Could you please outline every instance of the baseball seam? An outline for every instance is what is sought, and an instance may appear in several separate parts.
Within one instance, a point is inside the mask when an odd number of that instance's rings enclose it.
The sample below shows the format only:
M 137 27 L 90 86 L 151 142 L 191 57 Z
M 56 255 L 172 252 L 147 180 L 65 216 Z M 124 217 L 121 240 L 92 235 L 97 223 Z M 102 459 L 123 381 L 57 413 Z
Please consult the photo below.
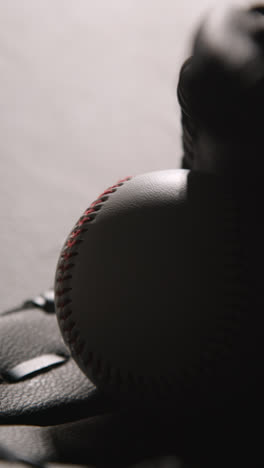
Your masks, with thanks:
M 55 283 L 55 300 L 56 310 L 60 327 L 65 340 L 76 356 L 81 358 L 85 368 L 91 368 L 92 374 L 98 376 L 102 373 L 104 368 L 102 360 L 93 352 L 89 351 L 86 357 L 84 356 L 85 346 L 85 341 L 80 338 L 80 332 L 72 316 L 73 312 L 71 305 L 72 301 L 70 293 L 72 289 L 70 283 L 73 276 L 73 270 L 75 266 L 74 257 L 78 256 L 79 252 L 78 245 L 84 241 L 82 235 L 88 231 L 87 227 L 90 222 L 95 220 L 97 215 L 112 194 L 118 190 L 125 182 L 129 181 L 133 177 L 127 177 L 120 180 L 115 184 L 105 190 L 85 211 L 73 228 L 65 243 L 60 256 L 57 269 Z

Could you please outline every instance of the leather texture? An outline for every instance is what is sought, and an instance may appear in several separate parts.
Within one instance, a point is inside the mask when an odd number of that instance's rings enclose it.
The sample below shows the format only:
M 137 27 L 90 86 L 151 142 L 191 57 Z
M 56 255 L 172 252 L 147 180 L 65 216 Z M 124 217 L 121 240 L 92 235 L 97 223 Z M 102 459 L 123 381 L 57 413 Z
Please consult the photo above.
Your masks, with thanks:
M 51 353 L 59 354 L 68 358 L 67 362 L 58 367 L 52 368 L 18 382 L 10 383 L 4 381 L 0 382 L 0 423 L 51 424 L 99 413 L 104 410 L 107 405 L 106 401 L 97 395 L 95 387 L 80 370 L 70 356 L 68 350 L 62 340 L 55 315 L 48 314 L 38 309 L 33 309 L 0 316 L 0 375 L 9 369 L 23 362 L 33 358 Z

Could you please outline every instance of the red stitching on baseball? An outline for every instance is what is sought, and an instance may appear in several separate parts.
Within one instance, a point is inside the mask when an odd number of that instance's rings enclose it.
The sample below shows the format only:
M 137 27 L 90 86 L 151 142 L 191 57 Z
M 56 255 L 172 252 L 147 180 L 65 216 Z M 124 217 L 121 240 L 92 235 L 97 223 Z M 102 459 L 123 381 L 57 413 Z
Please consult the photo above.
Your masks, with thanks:
M 126 181 L 131 179 L 131 176 L 129 176 L 127 177 L 122 179 L 117 182 L 117 184 L 120 184 Z
M 74 256 L 75 255 L 77 255 L 73 252 L 67 252 L 65 249 L 65 251 L 61 256 L 64 260 L 68 260 Z M 68 267 L 69 269 L 69 266 Z
M 74 231 L 70 234 L 70 238 L 74 239 L 75 238 L 79 236 L 83 231 L 83 229 L 78 229 Z
M 72 263 L 65 264 L 63 263 L 67 260 L 67 256 L 64 254 L 62 254 L 61 257 L 61 259 L 62 257 L 64 262 L 61 262 L 61 263 L 58 268 L 60 272 L 61 271 L 64 272 L 69 270 L 70 269 L 74 267 L 74 264 Z M 71 257 L 73 256 L 72 254 Z
M 63 331 L 66 332 L 71 332 L 73 329 L 75 325 L 75 322 L 72 321 L 70 322 L 65 326 L 63 327 Z
M 109 194 L 113 193 L 115 191 L 111 186 L 110 188 L 105 190 L 98 198 L 100 199 L 104 197 Z
M 65 299 L 64 301 L 60 302 L 59 301 L 57 305 L 59 308 L 63 308 L 62 309 L 68 305 L 72 302 L 70 299 Z
M 84 217 L 84 218 L 79 220 L 77 224 L 77 226 L 81 226 L 91 220 L 93 218 L 88 217 Z
M 68 340 L 68 344 L 71 344 L 75 345 L 79 337 L 80 333 L 79 331 L 75 330 L 76 331 L 72 330 L 74 331 L 71 330 L 70 332 L 70 336 Z M 74 322 L 74 326 L 76 325 Z M 75 350 L 74 348 L 74 353 L 75 351 Z M 75 346 L 73 347 L 75 348 Z
M 73 345 L 73 352 L 78 356 L 82 357 L 85 347 L 85 341 L 78 341 L 80 334 L 79 330 L 75 328 L 76 324 L 73 320 L 68 321 L 72 314 L 72 309 L 65 308 L 72 302 L 68 297 L 63 299 L 64 295 L 70 292 L 72 288 L 69 287 L 61 288 L 64 281 L 72 278 L 72 275 L 65 275 L 63 274 L 74 267 L 74 263 L 67 264 L 67 261 L 78 254 L 77 250 L 73 251 L 71 249 L 82 241 L 80 235 L 87 232 L 87 229 L 81 227 L 84 225 L 95 219 L 97 214 L 101 208 L 100 204 L 104 204 L 108 200 L 110 195 L 113 193 L 127 181 L 131 180 L 131 176 L 120 180 L 114 185 L 105 190 L 90 206 L 84 213 L 66 240 L 64 248 L 60 258 L 61 262 L 58 268 L 58 275 L 55 282 L 60 285 L 57 289 L 55 286 L 56 306 L 58 310 L 58 315 L 60 320 L 67 323 L 61 327 L 62 332 L 69 335 L 65 339 L 68 345 Z M 93 370 L 97 375 L 102 373 L 102 364 L 101 360 L 97 358 L 97 361 L 95 361 L 93 352 L 89 351 L 88 355 L 84 361 L 84 366 L 92 366 L 96 362 Z
M 65 289 L 60 289 L 62 290 L 58 289 L 56 290 L 56 294 L 59 298 L 60 297 L 66 293 L 70 291 L 71 291 L 72 288 L 63 288 Z
M 70 275 L 65 275 L 67 276 L 60 275 L 62 276 L 58 277 L 56 281 L 59 283 L 63 282 L 64 281 L 72 278 L 72 276 Z
M 64 321 L 65 320 L 72 314 L 72 312 L 70 309 L 65 311 L 60 312 L 60 319 Z
M 93 214 L 97 211 L 91 208 L 88 208 L 84 213 L 84 215 Z
M 93 207 L 103 202 L 103 200 L 101 199 L 99 199 L 95 201 L 91 204 L 91 207 Z
M 71 248 L 77 244 L 81 243 L 81 240 L 77 238 L 73 239 L 71 242 L 70 238 L 67 243 L 67 247 L 70 248 Z

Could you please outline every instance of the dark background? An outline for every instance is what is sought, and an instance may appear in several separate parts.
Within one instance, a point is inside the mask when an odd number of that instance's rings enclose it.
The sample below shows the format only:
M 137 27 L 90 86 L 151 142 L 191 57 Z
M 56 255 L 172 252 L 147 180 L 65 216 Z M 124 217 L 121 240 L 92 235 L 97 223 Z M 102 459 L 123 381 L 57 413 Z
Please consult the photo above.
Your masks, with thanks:
M 52 286 L 57 258 L 65 237 L 76 220 L 88 205 L 107 187 L 123 177 L 149 171 L 178 167 L 181 154 L 180 114 L 176 98 L 176 88 L 180 66 L 189 53 L 192 33 L 200 18 L 211 6 L 219 4 L 215 0 L 0 0 L 0 201 L 1 205 L 0 260 L 1 269 L 0 288 L 1 311 L 14 305 Z

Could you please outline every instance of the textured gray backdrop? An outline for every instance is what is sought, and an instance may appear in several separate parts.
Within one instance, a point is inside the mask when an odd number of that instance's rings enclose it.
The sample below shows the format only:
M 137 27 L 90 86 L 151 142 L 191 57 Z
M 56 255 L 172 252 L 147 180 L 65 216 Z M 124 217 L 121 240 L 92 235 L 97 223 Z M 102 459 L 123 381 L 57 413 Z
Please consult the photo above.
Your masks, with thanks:
M 121 177 L 161 169 L 178 167 L 181 153 L 179 111 L 176 99 L 176 87 L 180 65 L 189 52 L 192 31 L 208 8 L 218 4 L 216 0 L 0 0 L 0 190 L 1 212 L 0 249 L 1 274 L 0 283 L 0 311 L 52 286 L 57 258 L 65 237 L 80 214 L 101 191 Z

